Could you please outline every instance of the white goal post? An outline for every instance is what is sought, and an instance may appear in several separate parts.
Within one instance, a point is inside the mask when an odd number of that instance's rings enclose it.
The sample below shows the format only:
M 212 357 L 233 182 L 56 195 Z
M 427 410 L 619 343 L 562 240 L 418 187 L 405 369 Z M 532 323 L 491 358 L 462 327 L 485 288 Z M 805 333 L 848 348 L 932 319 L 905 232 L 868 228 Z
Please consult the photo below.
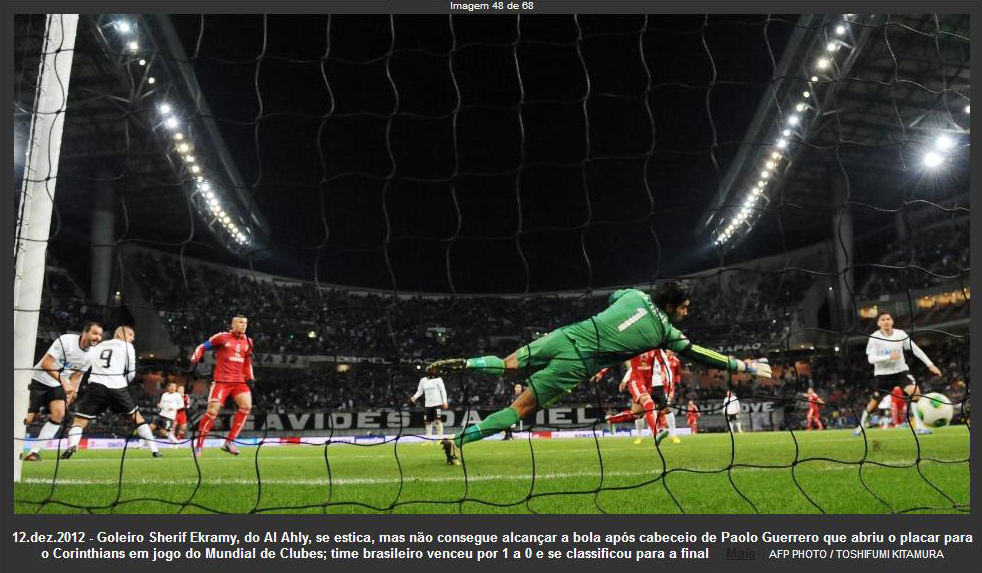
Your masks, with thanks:
M 14 307 L 13 435 L 14 482 L 20 481 L 22 463 L 19 455 L 23 450 L 26 429 L 24 423 L 28 408 L 28 388 L 32 374 L 46 258 L 65 116 L 79 14 L 48 14 L 46 20 L 44 44 L 41 55 L 28 142 L 26 146 L 25 169 L 15 232 Z

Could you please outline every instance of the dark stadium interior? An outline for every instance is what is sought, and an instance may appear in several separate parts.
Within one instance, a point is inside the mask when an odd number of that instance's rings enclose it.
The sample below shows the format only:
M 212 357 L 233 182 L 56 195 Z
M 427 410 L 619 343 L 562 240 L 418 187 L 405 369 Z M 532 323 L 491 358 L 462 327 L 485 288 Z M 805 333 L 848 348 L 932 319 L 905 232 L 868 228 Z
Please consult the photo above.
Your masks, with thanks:
M 116 15 L 85 15 L 79 21 L 37 341 L 38 355 L 62 332 L 77 331 L 84 319 L 137 324 L 141 371 L 131 390 L 150 411 L 166 378 L 190 384 L 195 420 L 206 405 L 208 369 L 187 373 L 189 352 L 238 313 L 247 314 L 259 359 L 254 414 L 407 409 L 424 364 L 447 356 L 506 355 L 523 343 L 603 309 L 611 289 L 629 285 L 649 290 L 662 279 L 683 278 L 691 289 L 693 309 L 679 328 L 698 343 L 741 357 L 770 357 L 778 377 L 766 382 L 687 365 L 681 395 L 717 407 L 729 387 L 745 399 L 779 406 L 767 429 L 786 429 L 804 419 L 803 392 L 811 385 L 826 399 L 829 427 L 852 427 L 865 396 L 856 387 L 870 370 L 863 350 L 879 310 L 889 310 L 944 371 L 938 380 L 908 357 L 924 387 L 964 404 L 969 388 L 969 19 L 967 15 L 826 15 L 492 17 L 131 16 L 148 51 L 136 56 L 119 43 Z M 21 15 L 15 20 L 15 141 L 27 141 L 45 17 Z M 713 242 L 739 209 L 760 167 L 758 155 L 775 149 L 773 131 L 796 112 L 809 122 L 793 135 L 764 197 L 727 241 Z M 162 100 L 180 109 L 174 113 L 231 214 L 250 240 L 230 240 L 160 114 Z M 512 382 L 460 375 L 447 382 L 451 404 L 485 408 L 508 405 Z M 93 207 L 107 195 L 113 220 L 111 269 L 93 264 Z M 609 410 L 624 406 L 613 375 L 601 385 L 584 384 L 562 404 Z M 833 71 L 812 72 L 813 46 L 842 45 Z M 922 164 L 941 133 L 954 139 L 939 169 Z M 25 175 L 23 158 L 15 161 L 14 206 Z M 110 416 L 95 431 L 120 434 L 125 425 Z M 813 102 L 794 110 L 803 89 Z

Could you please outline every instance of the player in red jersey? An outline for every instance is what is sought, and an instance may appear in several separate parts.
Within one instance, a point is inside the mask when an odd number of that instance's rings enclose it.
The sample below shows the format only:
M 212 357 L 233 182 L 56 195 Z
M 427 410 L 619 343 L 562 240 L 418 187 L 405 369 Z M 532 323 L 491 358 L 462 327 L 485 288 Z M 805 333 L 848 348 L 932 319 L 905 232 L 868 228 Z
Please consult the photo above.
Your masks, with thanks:
M 190 406 L 190 400 L 186 393 L 185 386 L 183 385 L 178 385 L 177 390 L 181 396 L 183 404 L 182 408 L 178 409 L 175 419 L 176 432 L 178 440 L 183 440 L 187 429 L 187 413 Z
M 621 423 L 628 422 L 643 416 L 647 423 L 657 444 L 667 436 L 668 432 L 658 432 L 656 424 L 656 417 L 658 409 L 664 407 L 667 402 L 662 376 L 653 381 L 653 371 L 656 366 L 656 354 L 659 350 L 653 349 L 633 357 L 629 362 L 629 371 L 618 388 L 622 391 L 628 389 L 632 398 L 632 405 L 630 409 L 606 417 L 607 423 Z M 607 369 L 603 369 L 593 379 L 598 380 L 606 374 Z
M 907 406 L 907 399 L 903 389 L 899 386 L 895 386 L 891 392 L 891 403 L 892 425 L 894 427 L 901 427 L 904 423 Z
M 687 424 L 693 434 L 697 433 L 697 421 L 701 414 L 696 404 L 690 399 L 688 402 L 686 410 L 687 412 Z
M 245 333 L 248 325 L 248 319 L 240 315 L 232 318 L 230 331 L 215 334 L 209 340 L 198 346 L 191 358 L 192 365 L 197 364 L 203 356 L 206 350 L 213 350 L 217 359 L 210 390 L 207 409 L 199 425 L 197 442 L 194 449 L 195 456 L 200 455 L 205 440 L 218 414 L 230 396 L 238 408 L 235 414 L 225 442 L 220 449 L 233 455 L 240 455 L 234 442 L 248 417 L 252 404 L 251 389 L 249 385 L 255 380 L 252 366 L 253 342 Z
M 809 387 L 805 395 L 809 402 L 808 410 L 806 415 L 807 427 L 809 431 L 812 429 L 812 422 L 814 421 L 818 430 L 823 430 L 824 428 L 819 413 L 820 406 L 826 404 L 815 392 L 813 388 Z

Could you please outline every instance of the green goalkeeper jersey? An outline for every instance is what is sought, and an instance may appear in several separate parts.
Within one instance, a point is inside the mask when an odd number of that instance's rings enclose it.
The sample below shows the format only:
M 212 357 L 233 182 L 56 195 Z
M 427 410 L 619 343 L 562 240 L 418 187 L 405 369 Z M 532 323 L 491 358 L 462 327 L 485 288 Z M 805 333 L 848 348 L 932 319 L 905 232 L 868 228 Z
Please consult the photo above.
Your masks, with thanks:
M 738 368 L 735 360 L 708 349 L 692 344 L 687 337 L 672 325 L 665 313 L 654 305 L 647 293 L 634 289 L 621 289 L 610 295 L 608 308 L 592 318 L 564 327 L 563 332 L 574 341 L 584 357 L 589 357 L 598 367 L 606 367 L 622 362 L 651 349 L 660 348 L 671 350 L 682 356 L 709 367 L 731 370 Z

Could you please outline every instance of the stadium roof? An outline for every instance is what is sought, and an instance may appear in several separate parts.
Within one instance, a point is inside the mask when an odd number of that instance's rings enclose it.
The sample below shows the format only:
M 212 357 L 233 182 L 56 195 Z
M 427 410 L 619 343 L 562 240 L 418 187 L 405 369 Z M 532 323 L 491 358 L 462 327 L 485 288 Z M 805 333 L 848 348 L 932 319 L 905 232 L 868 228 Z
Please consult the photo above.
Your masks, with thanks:
M 91 199 L 90 191 L 106 179 L 120 188 L 120 239 L 160 247 L 182 247 L 199 257 L 300 278 L 363 287 L 438 292 L 522 292 L 601 287 L 696 271 L 791 249 L 831 237 L 837 187 L 846 186 L 858 225 L 884 225 L 906 199 L 942 203 L 967 192 L 968 15 L 828 15 L 810 16 L 677 16 L 496 18 L 349 17 L 95 16 L 82 18 L 76 50 L 60 177 L 56 200 L 62 237 L 85 243 Z M 776 143 L 775 135 L 796 111 L 804 90 L 811 98 L 765 193 L 769 203 L 746 240 L 734 234 L 735 251 L 721 259 L 711 233 L 737 214 Z M 196 159 L 213 170 L 213 186 L 252 237 L 248 247 L 230 240 L 164 121 L 163 100 L 180 109 L 172 114 L 203 149 Z M 18 17 L 15 62 L 20 75 L 14 102 L 27 111 L 43 28 L 43 17 Z M 941 169 L 924 170 L 923 157 L 943 132 L 954 138 Z M 119 22 L 128 22 L 141 37 L 138 50 L 131 50 Z M 830 67 L 816 71 L 817 58 L 834 43 Z M 15 113 L 16 125 L 24 138 L 25 113 Z M 201 233 L 208 220 L 216 233 Z
M 740 206 L 759 180 L 771 152 L 783 154 L 765 187 L 766 211 L 757 225 L 742 224 L 728 243 L 739 242 L 747 230 L 767 242 L 787 228 L 818 238 L 831 236 L 832 224 L 847 196 L 857 222 L 882 222 L 884 215 L 903 209 L 904 204 L 968 207 L 970 43 L 969 15 L 926 14 L 920 15 L 804 15 L 782 59 L 777 83 L 759 104 L 757 114 L 744 139 L 757 145 L 745 147 L 724 180 L 722 205 Z M 732 212 L 722 211 L 703 220 L 707 228 L 732 219 Z M 942 151 L 943 164 L 927 167 L 925 156 Z M 762 240 L 751 240 L 743 253 L 759 251 Z M 789 142 L 784 150 L 776 144 L 784 136 Z M 796 126 L 788 121 L 798 116 Z

